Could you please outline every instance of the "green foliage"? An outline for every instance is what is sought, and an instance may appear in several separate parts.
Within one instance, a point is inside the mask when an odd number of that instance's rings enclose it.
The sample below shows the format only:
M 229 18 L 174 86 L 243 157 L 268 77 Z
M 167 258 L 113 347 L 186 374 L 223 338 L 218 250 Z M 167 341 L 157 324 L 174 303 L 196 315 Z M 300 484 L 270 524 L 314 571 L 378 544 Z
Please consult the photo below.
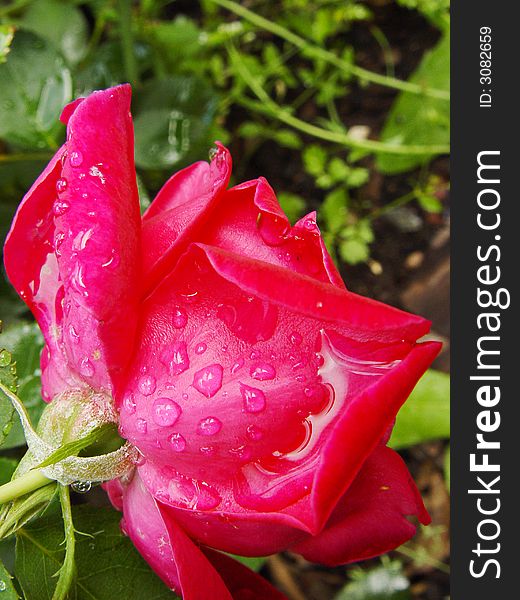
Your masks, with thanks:
M 407 401 L 401 409 L 397 417 L 396 422 L 390 441 L 390 445 L 395 448 L 402 448 L 434 439 L 443 438 L 449 438 L 450 432 L 450 380 L 447 374 L 430 369 L 423 376 Z
M 0 138 L 18 147 L 29 149 L 56 148 L 58 144 L 58 136 L 62 133 L 63 127 L 58 121 L 62 108 L 72 99 L 72 85 L 71 74 L 63 59 L 50 42 L 32 33 L 21 30 L 16 32 L 6 61 L 0 65 L 0 81 L 2 85 L 2 101 L 0 105 Z
M 25 29 L 35 33 L 49 42 L 59 51 L 69 64 L 77 64 L 85 55 L 87 51 L 87 22 L 82 12 L 71 3 L 65 0 L 32 0 L 18 25 Z
M 449 143 L 450 125 L 449 103 L 435 98 L 423 97 L 406 92 L 402 92 L 395 102 L 391 110 L 380 138 L 392 145 L 402 145 L 411 143 L 436 144 L 442 144 Z M 425 55 L 419 67 L 409 80 L 425 87 L 434 87 L 445 90 L 449 90 L 450 64 L 450 37 L 447 32 L 437 44 L 435 48 Z M 428 161 L 433 156 L 409 156 L 397 157 L 386 154 L 380 154 L 377 158 L 377 167 L 381 172 L 391 174 L 407 171 Z
M 16 367 L 18 379 L 18 388 L 17 395 L 23 402 L 34 426 L 36 426 L 45 405 L 41 397 L 40 366 L 40 355 L 43 344 L 43 339 L 38 326 L 34 323 L 20 322 L 6 329 L 0 336 L 0 343 L 8 349 L 16 361 Z M 25 439 L 18 415 L 15 415 L 14 424 L 3 446 L 5 449 L 25 445 Z
M 7 571 L 1 561 L 0 564 L 0 597 L 4 600 L 18 600 L 19 597 L 13 585 L 11 576 Z
M 72 510 L 72 517 L 77 534 L 75 554 L 76 575 L 69 596 L 78 600 L 112 600 L 117 597 L 129 600 L 142 600 L 144 594 L 152 600 L 171 599 L 176 597 L 147 566 L 128 538 L 122 535 L 119 527 L 120 515 L 113 510 L 86 506 L 74 506 Z M 60 514 L 47 515 L 17 532 L 15 575 L 26 597 L 32 600 L 51 600 L 57 579 L 52 575 L 62 566 L 65 550 L 63 543 L 63 524 Z
M 403 567 L 400 561 L 391 561 L 387 559 L 383 559 L 380 565 L 369 570 L 364 570 L 360 568 L 356 568 L 349 573 L 352 579 L 340 592 L 334 600 L 411 600 L 411 595 L 409 588 L 410 584 L 403 572 Z
M 11 354 L 8 350 L 0 348 L 0 382 L 8 389 L 13 392 L 16 392 L 18 382 L 16 372 L 16 364 Z M 0 389 L 0 447 L 4 444 L 14 422 L 14 409 L 10 401 Z
M 7 54 L 9 53 L 11 44 L 14 36 L 14 27 L 7 25 L 0 25 L 0 65 L 6 61 Z
M 0 457 L 0 486 L 10 481 L 13 474 L 16 468 L 17 464 L 16 460 L 4 457 Z
M 170 167 L 181 162 L 186 163 L 201 156 L 211 144 L 208 136 L 210 126 L 213 120 L 216 105 L 214 95 L 210 87 L 202 80 L 191 77 L 174 77 L 151 82 L 137 92 L 134 105 L 134 124 L 136 135 L 135 157 L 137 166 L 147 169 L 158 169 Z

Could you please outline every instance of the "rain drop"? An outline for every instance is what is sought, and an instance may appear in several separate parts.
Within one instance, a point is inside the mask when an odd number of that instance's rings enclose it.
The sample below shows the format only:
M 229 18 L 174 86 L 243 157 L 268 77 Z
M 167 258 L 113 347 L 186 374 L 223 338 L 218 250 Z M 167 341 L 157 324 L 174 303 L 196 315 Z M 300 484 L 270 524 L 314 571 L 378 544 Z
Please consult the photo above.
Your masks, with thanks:
M 201 420 L 198 425 L 197 434 L 209 436 L 215 435 L 222 429 L 222 424 L 220 420 L 214 417 L 208 417 Z
M 144 434 L 147 432 L 147 423 L 145 419 L 137 419 L 135 424 L 137 432 Z
M 53 206 L 53 213 L 56 217 L 61 216 L 66 213 L 70 206 L 69 203 L 64 200 L 56 200 Z
M 252 378 L 260 381 L 271 380 L 275 378 L 276 374 L 276 369 L 271 365 L 266 363 L 262 363 L 255 366 L 251 367 L 250 374 Z
M 58 194 L 64 193 L 66 191 L 68 184 L 67 180 L 64 178 L 59 178 L 56 182 L 56 190 Z
M 73 151 L 70 153 L 69 160 L 72 167 L 80 167 L 83 162 L 83 156 L 81 152 L 79 151 Z
M 244 408 L 246 412 L 255 413 L 261 412 L 265 409 L 266 401 L 265 394 L 260 390 L 240 383 L 240 389 L 244 404 Z
M 92 487 L 92 482 L 88 481 L 76 481 L 71 484 L 71 489 L 77 493 L 82 493 L 80 494 L 86 493 L 90 491 Z
M 127 413 L 130 415 L 134 414 L 136 411 L 136 402 L 133 394 L 131 393 L 130 393 L 125 396 L 123 401 L 123 405 Z
M 175 433 L 169 436 L 168 440 L 171 446 L 175 452 L 181 452 L 185 450 L 186 446 L 186 441 L 184 437 L 179 433 Z
M 175 328 L 180 329 L 185 327 L 188 319 L 186 314 L 180 307 L 176 307 L 174 311 L 173 318 L 173 324 Z
M 202 342 L 203 343 L 198 344 L 195 350 L 196 354 L 200 355 L 204 353 L 207 349 L 207 344 Z
M 91 361 L 86 357 L 84 358 L 83 358 L 80 364 L 80 374 L 86 377 L 92 377 L 94 374 L 95 370 L 93 365 Z
M 160 426 L 171 426 L 177 421 L 183 411 L 178 404 L 169 398 L 157 398 L 154 403 L 153 410 L 153 418 L 155 423 Z
M 262 439 L 264 435 L 264 433 L 262 429 L 253 425 L 249 425 L 246 430 L 247 436 L 251 441 L 258 441 Z
M 193 385 L 197 390 L 208 398 L 212 397 L 219 391 L 222 386 L 223 369 L 220 364 L 212 364 L 196 372 L 194 375 Z
M 144 375 L 139 378 L 138 387 L 139 391 L 145 396 L 148 396 L 154 393 L 156 389 L 156 380 L 154 376 L 150 375 Z

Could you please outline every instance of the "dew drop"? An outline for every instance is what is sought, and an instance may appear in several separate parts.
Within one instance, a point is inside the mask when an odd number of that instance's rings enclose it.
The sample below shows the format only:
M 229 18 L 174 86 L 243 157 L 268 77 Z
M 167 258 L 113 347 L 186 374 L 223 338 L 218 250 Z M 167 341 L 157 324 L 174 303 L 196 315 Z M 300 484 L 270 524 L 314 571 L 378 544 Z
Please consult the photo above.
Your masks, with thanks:
M 201 420 L 198 425 L 197 429 L 197 433 L 201 435 L 211 436 L 216 434 L 222 429 L 222 424 L 220 420 L 214 417 L 208 417 Z
M 154 403 L 153 408 L 153 418 L 155 423 L 160 426 L 172 426 L 178 419 L 182 412 L 181 407 L 174 401 L 168 398 L 157 398 Z
M 301 334 L 297 332 L 293 332 L 290 336 L 290 340 L 292 344 L 298 346 L 302 343 L 303 339 L 302 335 Z
M 185 450 L 186 446 L 186 440 L 180 433 L 175 433 L 169 436 L 168 440 L 172 448 L 176 452 L 181 452 Z
M 256 426 L 252 425 L 251 425 L 246 428 L 247 437 L 252 441 L 258 441 L 262 439 L 264 435 L 264 433 L 262 429 Z
M 76 481 L 71 484 L 71 489 L 77 493 L 86 493 L 90 491 L 92 487 L 92 482 L 88 481 Z
M 139 391 L 145 396 L 148 396 L 154 393 L 156 389 L 156 380 L 154 376 L 150 375 L 144 375 L 139 378 L 138 387 Z
M 10 352 L 4 349 L 4 350 L 0 351 L 0 367 L 5 367 L 9 365 L 10 364 L 12 360 L 12 356 Z
M 271 380 L 275 378 L 276 374 L 276 369 L 271 365 L 266 363 L 262 363 L 255 366 L 251 367 L 250 374 L 252 378 L 260 381 Z
M 167 366 L 168 370 L 171 375 L 179 375 L 189 368 L 190 363 L 187 351 L 187 347 L 185 342 L 181 341 L 179 342 L 175 342 L 171 347 L 166 349 L 161 356 L 161 362 Z
M 231 369 L 231 373 L 234 374 L 241 368 L 243 367 L 245 362 L 243 358 L 239 358 L 234 364 Z
M 86 357 L 84 358 L 83 358 L 80 364 L 80 374 L 86 377 L 92 377 L 94 374 L 95 370 L 93 365 L 91 361 Z
M 212 364 L 198 371 L 194 374 L 193 387 L 208 398 L 212 397 L 219 391 L 222 386 L 223 369 L 220 364 Z
M 71 152 L 69 157 L 69 161 L 72 167 L 80 167 L 83 162 L 83 156 L 81 152 L 79 151 L 75 151 Z
M 204 455 L 207 456 L 213 456 L 215 452 L 215 450 L 213 446 L 204 446 L 199 448 L 199 452 Z
M 131 392 L 124 396 L 123 402 L 123 406 L 126 412 L 130 415 L 134 414 L 136 411 L 136 404 L 134 396 Z
M 56 182 L 56 190 L 58 194 L 61 194 L 65 192 L 67 188 L 68 184 L 67 180 L 64 178 L 59 178 Z
M 207 349 L 207 344 L 202 342 L 203 343 L 198 344 L 195 350 L 196 354 L 200 355 L 204 353 Z
M 147 423 L 145 419 L 137 419 L 135 424 L 137 432 L 144 434 L 147 432 Z
M 70 206 L 68 202 L 64 200 L 56 200 L 53 206 L 53 214 L 58 217 L 61 216 L 66 213 Z
M 174 327 L 178 329 L 184 328 L 186 326 L 188 318 L 184 310 L 183 311 L 180 307 L 176 307 L 174 311 L 172 322 Z
M 265 394 L 260 390 L 240 383 L 240 389 L 244 404 L 244 409 L 248 412 L 252 413 L 256 413 L 260 412 L 264 410 L 266 405 L 266 401 Z

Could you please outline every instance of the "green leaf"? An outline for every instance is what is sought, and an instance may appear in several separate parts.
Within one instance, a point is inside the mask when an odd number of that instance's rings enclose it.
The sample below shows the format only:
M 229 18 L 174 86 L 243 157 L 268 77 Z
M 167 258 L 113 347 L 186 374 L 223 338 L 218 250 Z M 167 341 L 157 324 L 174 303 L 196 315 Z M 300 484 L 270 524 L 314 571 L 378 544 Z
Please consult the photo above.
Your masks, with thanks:
M 12 578 L 1 562 L 0 563 L 0 597 L 3 600 L 17 600 L 19 597 L 14 587 L 12 582 Z
M 50 43 L 32 33 L 20 30 L 16 32 L 7 61 L 0 65 L 0 86 L 2 90 L 2 101 L 0 105 L 0 137 L 12 144 L 29 149 L 54 148 L 58 147 L 58 138 L 65 129 L 58 121 L 63 106 L 71 100 L 72 92 L 71 75 L 63 59 Z
M 110 509 L 83 506 L 72 507 L 72 517 L 76 531 L 83 534 L 77 536 L 75 553 L 76 575 L 70 594 L 74 600 L 112 600 L 119 597 L 128 600 L 140 600 L 144 597 L 151 600 L 165 600 L 177 598 L 152 571 L 139 555 L 130 540 L 121 534 L 119 526 L 120 514 Z M 33 600 L 51 600 L 56 583 L 54 575 L 61 566 L 64 556 L 63 535 L 63 523 L 60 515 L 49 515 L 17 531 L 15 574 L 26 598 Z
M 40 355 L 43 345 L 43 338 L 36 323 L 26 323 L 20 322 L 6 329 L 0 336 L 0 343 L 8 349 L 16 361 L 16 365 L 18 380 L 18 390 L 17 394 L 24 404 L 29 414 L 32 424 L 36 427 L 45 405 L 41 396 L 40 363 Z M 4 445 L 5 449 L 25 445 L 25 437 L 18 416 L 15 415 L 14 424 Z
M 78 63 L 85 55 L 87 50 L 88 34 L 87 22 L 81 11 L 70 2 L 61 0 L 32 0 L 20 23 L 23 28 L 32 31 L 48 41 L 72 64 Z
M 302 156 L 306 172 L 316 177 L 324 175 L 327 157 L 327 153 L 323 147 L 315 145 L 306 146 Z
M 381 565 L 372 569 L 366 571 L 359 568 L 354 569 L 351 574 L 354 581 L 349 582 L 340 592 L 334 600 L 409 600 L 411 597 L 409 589 L 409 582 L 402 571 L 402 564 L 398 561 L 383 560 Z
M 400 93 L 391 109 L 381 135 L 381 141 L 396 145 L 448 145 L 450 137 L 450 103 L 444 100 L 403 92 Z M 445 33 L 434 49 L 425 54 L 419 67 L 409 80 L 413 83 L 442 90 L 449 90 L 450 68 L 450 35 Z M 378 154 L 375 166 L 384 174 L 394 174 L 410 170 L 430 161 L 432 156 L 394 156 L 387 154 Z
M 18 463 L 13 459 L 4 457 L 0 457 L 0 486 L 10 481 Z
M 208 136 L 213 120 L 216 108 L 216 98 L 212 89 L 203 81 L 194 77 L 182 77 L 178 76 L 159 81 L 155 80 L 144 86 L 136 95 L 134 107 L 134 122 L 136 141 L 135 149 L 136 163 L 139 167 L 146 169 L 165 169 L 206 155 L 210 142 Z
M 424 374 L 407 401 L 401 409 L 397 417 L 396 422 L 389 444 L 395 448 L 402 448 L 434 439 L 450 437 L 450 380 L 447 374 L 430 369 Z
M 354 265 L 368 261 L 370 254 L 368 243 L 361 238 L 353 237 L 340 242 L 338 249 L 342 259 L 349 264 Z
M 298 195 L 286 192 L 282 192 L 277 195 L 282 208 L 292 224 L 301 217 L 305 209 L 306 205 L 304 199 Z
M 0 382 L 12 392 L 16 392 L 17 387 L 16 364 L 11 354 L 8 350 L 0 348 Z M 0 447 L 4 444 L 14 422 L 14 408 L 9 400 L 1 390 L 0 393 Z
M 248 567 L 252 570 L 256 572 L 260 571 L 268 558 L 262 557 L 246 557 L 235 555 L 230 555 L 230 556 Z
M 347 207 L 348 199 L 346 191 L 342 186 L 333 190 L 327 194 L 323 203 L 320 209 L 320 215 L 325 222 L 325 229 L 333 234 L 337 233 L 344 227 L 347 213 Z
M 432 195 L 420 193 L 417 195 L 417 199 L 422 209 L 428 212 L 434 213 L 438 213 L 442 211 L 442 204 L 439 199 Z
M 14 36 L 14 27 L 9 25 L 0 25 L 0 64 L 5 62 L 8 52 L 9 54 L 11 44 Z

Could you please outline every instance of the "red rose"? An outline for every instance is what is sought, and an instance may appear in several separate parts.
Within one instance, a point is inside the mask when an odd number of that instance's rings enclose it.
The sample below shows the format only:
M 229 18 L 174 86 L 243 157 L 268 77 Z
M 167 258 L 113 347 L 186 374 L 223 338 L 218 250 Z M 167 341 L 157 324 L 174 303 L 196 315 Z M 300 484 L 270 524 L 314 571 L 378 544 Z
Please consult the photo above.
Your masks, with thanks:
M 177 173 L 167 182 L 141 220 L 136 186 L 129 85 L 98 92 L 65 108 L 62 119 L 69 124 L 67 139 L 22 202 L 5 246 L 5 262 L 9 278 L 38 320 L 47 342 L 42 357 L 43 394 L 48 401 L 73 388 L 112 396 L 119 413 L 121 434 L 139 449 L 142 456 L 133 473 L 106 486 L 114 504 L 124 512 L 124 529 L 155 571 L 186 598 L 246 598 L 275 598 L 278 594 L 262 579 L 217 550 L 258 557 L 288 548 L 313 561 L 334 565 L 375 556 L 406 542 L 416 529 L 405 517 L 414 514 L 425 524 L 429 519 L 413 482 L 400 456 L 385 446 L 395 415 L 440 348 L 437 343 L 415 343 L 430 329 L 428 321 L 348 292 L 329 257 L 312 213 L 291 227 L 268 183 L 262 178 L 226 190 L 232 165 L 228 151 L 219 144 L 210 164 L 201 161 Z

